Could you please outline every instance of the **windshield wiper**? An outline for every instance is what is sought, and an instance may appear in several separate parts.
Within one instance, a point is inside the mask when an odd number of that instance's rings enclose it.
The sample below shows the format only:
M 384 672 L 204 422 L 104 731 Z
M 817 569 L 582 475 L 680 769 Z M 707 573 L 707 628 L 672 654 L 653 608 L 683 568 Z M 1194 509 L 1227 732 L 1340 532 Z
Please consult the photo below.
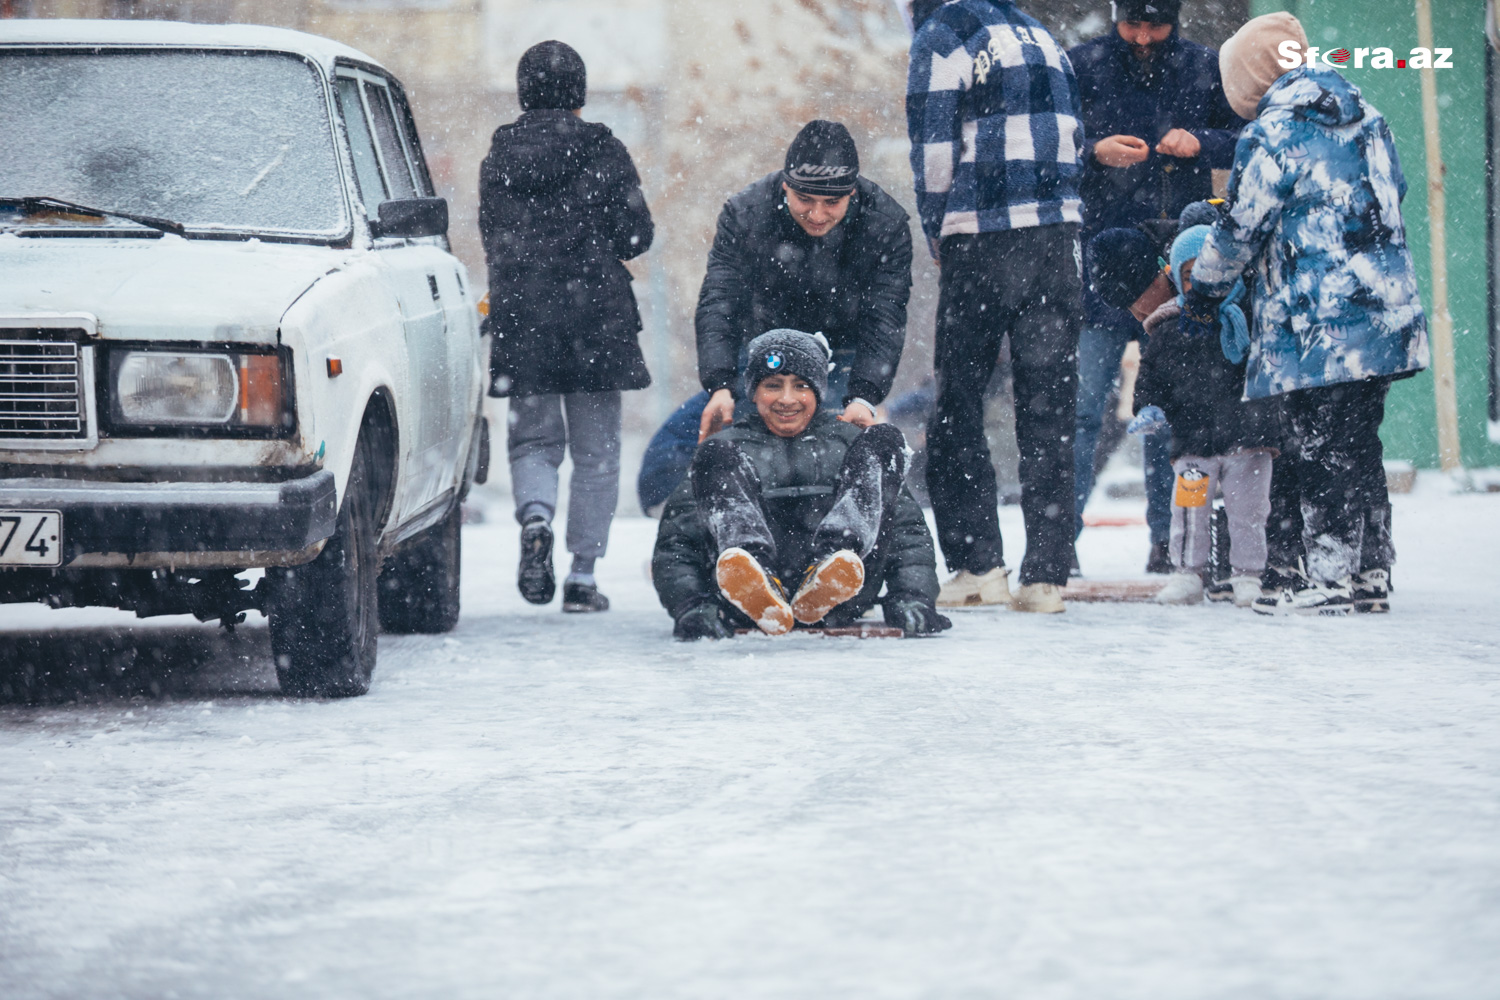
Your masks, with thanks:
M 137 223 L 160 231 L 180 236 L 186 236 L 186 227 L 182 224 L 168 219 L 116 210 L 96 208 L 48 196 L 12 197 L 0 196 L 0 204 L 9 203 L 21 205 L 29 214 L 44 209 L 57 209 L 102 217 L 114 217 Z

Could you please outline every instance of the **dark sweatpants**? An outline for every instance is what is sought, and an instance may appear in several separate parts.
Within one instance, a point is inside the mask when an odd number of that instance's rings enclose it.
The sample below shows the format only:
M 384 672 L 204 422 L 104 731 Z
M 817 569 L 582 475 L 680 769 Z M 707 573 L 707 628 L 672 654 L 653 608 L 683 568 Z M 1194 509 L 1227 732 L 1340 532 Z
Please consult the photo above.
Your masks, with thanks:
M 1078 225 L 1061 224 L 945 238 L 941 244 L 940 294 L 935 348 L 936 406 L 928 431 L 927 481 L 941 548 L 949 569 L 983 573 L 1003 563 L 995 476 L 984 434 L 983 393 L 999 355 L 1003 339 L 1009 336 L 1013 368 L 1017 443 L 1020 456 L 1021 502 L 1027 541 L 1019 582 L 1066 584 L 1072 555 L 1074 458 L 1073 443 L 1077 387 L 1077 350 L 1082 314 Z
M 1389 381 L 1380 379 L 1301 390 L 1287 394 L 1286 403 L 1297 455 L 1297 469 L 1308 576 L 1315 581 L 1333 583 L 1371 569 L 1389 569 L 1394 559 L 1390 530 L 1391 514 L 1379 435 Z

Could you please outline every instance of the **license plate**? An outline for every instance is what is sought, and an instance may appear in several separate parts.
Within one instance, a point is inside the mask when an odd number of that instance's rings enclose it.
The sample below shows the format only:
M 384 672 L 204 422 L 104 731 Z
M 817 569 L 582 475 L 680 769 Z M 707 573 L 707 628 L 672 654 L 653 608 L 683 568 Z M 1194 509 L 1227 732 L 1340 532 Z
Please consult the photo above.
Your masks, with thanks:
M 62 514 L 58 511 L 0 509 L 0 566 L 60 566 L 62 561 Z

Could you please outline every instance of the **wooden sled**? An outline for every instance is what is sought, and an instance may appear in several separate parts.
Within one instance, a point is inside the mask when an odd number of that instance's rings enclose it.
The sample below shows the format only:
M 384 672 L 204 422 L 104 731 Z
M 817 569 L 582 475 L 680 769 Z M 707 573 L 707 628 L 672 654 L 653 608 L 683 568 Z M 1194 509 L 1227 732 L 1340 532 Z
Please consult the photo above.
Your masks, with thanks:
M 1166 581 L 1132 580 L 1089 580 L 1073 579 L 1063 590 L 1064 602 L 1097 603 L 1143 603 L 1153 601 L 1164 585 Z
M 818 628 L 797 628 L 788 634 L 836 638 L 873 639 L 903 638 L 904 633 L 900 628 L 887 625 L 861 622 L 851 626 Z M 758 629 L 736 629 L 736 635 L 744 635 L 758 633 Z

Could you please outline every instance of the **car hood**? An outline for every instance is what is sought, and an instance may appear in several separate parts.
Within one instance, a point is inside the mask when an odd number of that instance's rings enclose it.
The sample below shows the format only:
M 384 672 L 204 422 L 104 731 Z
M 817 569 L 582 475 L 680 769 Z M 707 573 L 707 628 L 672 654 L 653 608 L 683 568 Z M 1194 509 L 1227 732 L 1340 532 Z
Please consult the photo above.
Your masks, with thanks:
M 26 237 L 0 234 L 0 322 L 33 314 L 86 313 L 97 317 L 100 337 L 119 340 L 197 340 L 275 344 L 284 312 L 320 277 L 346 266 L 351 252 L 321 247 L 251 241 L 191 240 L 169 235 L 158 239 Z

